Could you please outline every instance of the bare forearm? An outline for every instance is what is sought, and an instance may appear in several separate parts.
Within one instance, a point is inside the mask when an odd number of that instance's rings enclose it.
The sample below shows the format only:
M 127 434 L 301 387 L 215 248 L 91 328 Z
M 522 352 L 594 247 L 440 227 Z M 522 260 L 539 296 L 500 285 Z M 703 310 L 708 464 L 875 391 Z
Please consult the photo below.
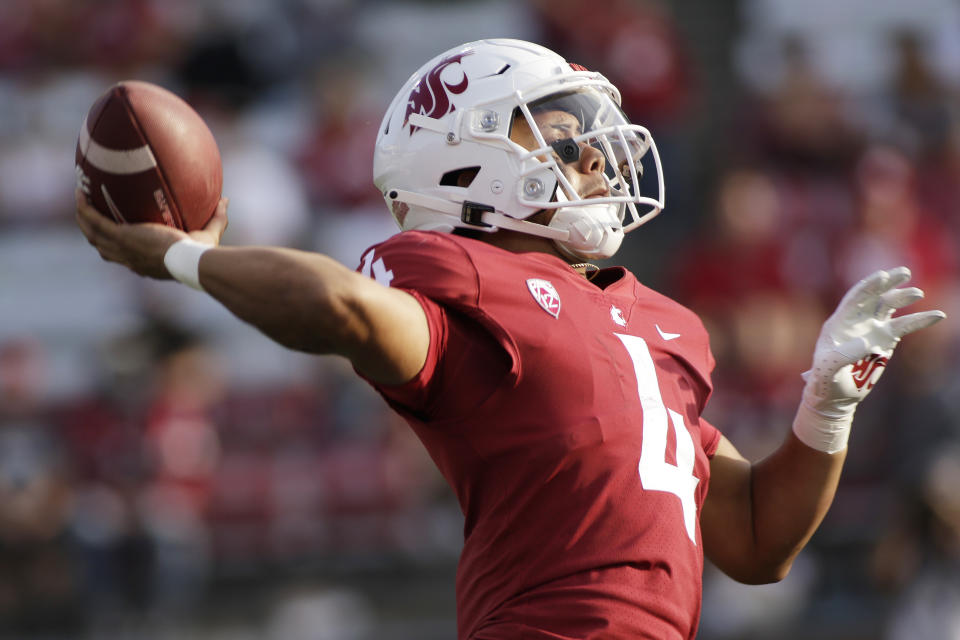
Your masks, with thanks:
M 314 353 L 336 353 L 344 331 L 349 330 L 345 323 L 345 293 L 356 274 L 334 260 L 324 255 L 274 247 L 221 247 L 206 252 L 201 259 L 200 280 L 205 290 L 239 318 L 256 327 L 273 340 L 289 348 Z
M 311 353 L 343 355 L 370 380 L 387 384 L 398 384 L 410 380 L 421 368 L 425 360 L 430 338 L 426 317 L 419 303 L 412 295 L 401 290 L 383 286 L 324 255 L 281 248 L 250 247 L 246 248 L 217 248 L 206 251 L 200 260 L 200 283 L 206 291 L 239 318 L 256 327 L 273 340 L 289 348 Z
M 425 313 L 417 299 L 408 292 L 379 284 L 324 255 L 274 247 L 217 248 L 226 223 L 227 200 L 222 198 L 207 228 L 189 234 L 160 224 L 118 224 L 95 211 L 81 190 L 77 190 L 77 224 L 103 259 L 123 265 L 139 275 L 161 279 L 174 278 L 208 292 L 236 316 L 258 328 L 273 340 L 289 348 L 314 353 L 335 353 L 346 357 L 370 380 L 385 384 L 401 384 L 417 374 L 425 361 L 430 342 L 430 331 Z M 188 239 L 211 248 L 197 252 L 180 242 Z M 188 249 L 171 258 L 171 266 L 166 259 L 174 245 Z
M 701 513 L 701 525 L 705 553 L 719 568 L 738 581 L 755 584 L 779 581 L 787 574 L 794 560 L 822 521 L 834 497 L 846 451 L 828 455 L 804 445 L 791 433 L 777 450 L 762 460 L 752 463 L 743 458 L 732 444 L 723 437 L 711 464 L 711 482 L 709 492 Z
M 766 458 L 752 465 L 751 490 L 754 534 L 757 555 L 766 571 L 776 580 L 785 576 L 796 556 L 807 543 L 826 515 L 834 498 L 847 450 L 832 454 L 824 453 L 805 446 L 791 432 L 782 446 Z

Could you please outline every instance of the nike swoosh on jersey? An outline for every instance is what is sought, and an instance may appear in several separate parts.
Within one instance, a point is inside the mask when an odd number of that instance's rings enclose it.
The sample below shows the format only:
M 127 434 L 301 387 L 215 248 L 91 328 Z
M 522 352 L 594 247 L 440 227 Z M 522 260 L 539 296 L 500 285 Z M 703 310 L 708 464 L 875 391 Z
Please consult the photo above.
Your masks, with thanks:
M 682 336 L 678 333 L 674 333 L 664 332 L 659 326 L 655 324 L 655 327 L 660 336 L 664 341 L 668 341 L 673 340 Z

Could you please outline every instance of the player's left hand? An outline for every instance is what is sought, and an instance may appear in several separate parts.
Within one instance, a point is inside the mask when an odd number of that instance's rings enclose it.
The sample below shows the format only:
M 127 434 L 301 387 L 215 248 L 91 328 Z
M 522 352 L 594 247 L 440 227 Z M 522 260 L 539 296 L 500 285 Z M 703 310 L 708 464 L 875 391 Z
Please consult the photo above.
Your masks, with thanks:
M 888 270 L 880 270 L 857 283 L 846 294 L 835 311 L 824 324 L 816 345 L 812 369 L 802 375 L 807 382 L 803 403 L 828 418 L 840 418 L 853 413 L 858 403 L 863 400 L 877 382 L 900 339 L 907 334 L 932 325 L 947 317 L 942 311 L 934 310 L 893 317 L 894 312 L 923 298 L 923 291 L 915 287 L 897 288 L 911 278 L 911 272 L 906 266 Z
M 76 222 L 90 244 L 95 247 L 103 259 L 123 265 L 139 275 L 159 279 L 171 279 L 163 259 L 168 248 L 177 241 L 188 236 L 200 243 L 217 246 L 227 225 L 226 211 L 228 202 L 226 198 L 221 199 L 211 220 L 203 229 L 189 233 L 164 225 L 155 223 L 119 224 L 98 212 L 88 201 L 84 193 L 79 188 L 76 192 Z

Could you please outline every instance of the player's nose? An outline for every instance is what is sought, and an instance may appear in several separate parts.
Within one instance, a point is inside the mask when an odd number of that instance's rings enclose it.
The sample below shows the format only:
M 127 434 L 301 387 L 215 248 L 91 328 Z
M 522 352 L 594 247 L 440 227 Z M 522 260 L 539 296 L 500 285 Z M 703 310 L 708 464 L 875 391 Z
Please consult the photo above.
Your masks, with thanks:
M 605 159 L 602 152 L 589 144 L 585 144 L 580 148 L 579 169 L 584 174 L 603 173 L 605 169 Z

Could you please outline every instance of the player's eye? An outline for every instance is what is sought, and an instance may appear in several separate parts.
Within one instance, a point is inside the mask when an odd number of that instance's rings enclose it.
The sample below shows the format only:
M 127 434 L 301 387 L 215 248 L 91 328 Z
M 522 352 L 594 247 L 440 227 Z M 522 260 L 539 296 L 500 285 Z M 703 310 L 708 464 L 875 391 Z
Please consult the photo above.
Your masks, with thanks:
M 549 124 L 541 129 L 546 140 L 551 141 L 572 137 L 579 135 L 579 128 L 565 122 Z

